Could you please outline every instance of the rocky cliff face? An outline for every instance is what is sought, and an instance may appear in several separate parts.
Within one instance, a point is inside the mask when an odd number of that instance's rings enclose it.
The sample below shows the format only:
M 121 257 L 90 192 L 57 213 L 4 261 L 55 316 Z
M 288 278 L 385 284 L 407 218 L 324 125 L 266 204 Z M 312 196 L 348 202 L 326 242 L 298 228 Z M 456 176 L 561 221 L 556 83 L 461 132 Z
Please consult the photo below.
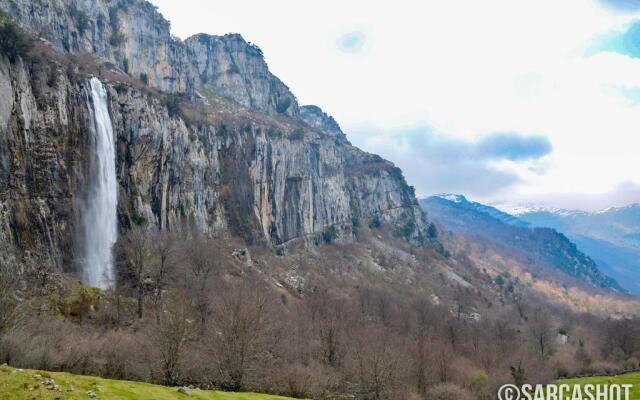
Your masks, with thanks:
M 217 95 L 235 100 L 242 106 L 268 114 L 280 114 L 296 117 L 299 113 L 298 107 L 295 97 L 283 83 L 269 71 L 260 49 L 256 46 L 248 43 L 238 34 L 233 34 L 222 36 L 199 34 L 186 40 L 185 45 L 193 52 L 201 88 Z
M 143 1 L 117 0 L 79 0 L 75 1 L 61 0 L 28 1 L 22 0 L 0 0 L 0 8 L 31 32 L 47 40 L 60 52 L 81 53 L 90 53 L 114 63 L 117 67 L 127 71 L 136 77 L 143 73 L 147 74 L 151 85 L 167 92 L 179 92 L 193 90 L 197 80 L 188 49 L 178 40 L 171 37 L 169 24 L 150 3 Z
M 86 146 L 86 133 L 89 129 L 88 121 L 87 99 L 84 92 L 73 87 L 62 73 L 52 70 L 58 80 L 55 86 L 49 79 L 50 70 L 46 68 L 32 68 L 21 60 L 12 66 L 3 55 L 0 64 L 0 85 L 3 94 L 0 104 L 0 239 L 15 246 L 18 254 L 47 249 L 49 255 L 59 266 L 72 263 L 74 228 L 77 224 L 77 215 L 74 211 L 80 208 L 76 195 L 85 184 L 83 180 L 86 161 L 82 148 Z
M 320 107 L 313 105 L 306 105 L 300 108 L 300 116 L 308 125 L 335 137 L 337 141 L 343 144 L 350 144 L 350 143 L 338 124 L 332 117 L 323 111 Z
M 354 226 L 375 218 L 414 243 L 428 243 L 427 220 L 400 171 L 389 162 L 350 146 L 334 120 L 316 107 L 302 109 L 302 113 L 289 89 L 269 72 L 260 51 L 237 35 L 218 37 L 199 35 L 183 43 L 169 36 L 169 26 L 149 4 L 141 1 L 82 0 L 70 5 L 58 0 L 0 0 L 0 6 L 25 26 L 48 39 L 57 53 L 90 51 L 95 57 L 83 62 L 96 64 L 93 69 L 107 85 L 116 142 L 120 226 L 124 229 L 132 225 L 145 223 L 163 229 L 195 228 L 208 234 L 235 234 L 251 243 L 260 242 L 280 246 L 299 239 L 319 240 L 322 236 L 351 241 Z M 87 74 L 83 74 L 75 58 L 51 57 L 50 49 L 34 58 L 13 63 L 0 54 L 0 87 L 6 95 L 0 102 L 0 233 L 23 254 L 42 244 L 62 267 L 70 269 L 79 239 L 76 231 L 85 201 L 90 116 L 87 104 Z M 148 71 L 150 89 L 141 89 L 132 77 L 140 70 Z M 116 25 L 126 37 L 123 43 L 109 43 Z M 119 24 L 112 24 L 113 8 L 127 6 L 127 13 L 118 8 Z M 87 21 L 76 15 L 77 11 L 87 14 Z M 128 61 L 128 74 L 119 66 Z
M 317 235 L 332 227 L 343 237 L 350 237 L 354 221 L 378 216 L 393 225 L 415 227 L 407 234 L 410 240 L 424 243 L 426 222 L 411 189 L 391 163 L 352 147 L 339 144 L 324 132 L 313 130 L 295 120 L 275 120 L 235 108 L 223 109 L 207 106 L 212 113 L 207 121 L 186 122 L 179 116 L 170 116 L 162 101 L 143 95 L 132 89 L 119 92 L 112 90 L 114 122 L 119 141 L 120 174 L 125 190 L 122 205 L 131 200 L 131 219 L 142 218 L 164 228 L 177 229 L 186 222 L 210 233 L 227 229 L 251 242 L 265 240 L 279 245 L 294 239 Z
M 292 116 L 298 115 L 298 106 L 295 97 L 279 79 L 270 73 L 261 51 L 258 47 L 247 42 L 238 34 L 219 36 L 200 34 L 183 41 L 171 36 L 169 22 L 162 17 L 151 3 L 141 0 L 43 0 L 35 2 L 27 0 L 0 0 L 0 8 L 13 17 L 26 28 L 49 41 L 58 51 L 73 53 L 90 53 L 112 62 L 114 66 L 136 78 L 143 76 L 150 86 L 166 92 L 179 93 L 200 91 L 230 99 L 245 107 L 264 113 L 273 115 L 282 114 Z

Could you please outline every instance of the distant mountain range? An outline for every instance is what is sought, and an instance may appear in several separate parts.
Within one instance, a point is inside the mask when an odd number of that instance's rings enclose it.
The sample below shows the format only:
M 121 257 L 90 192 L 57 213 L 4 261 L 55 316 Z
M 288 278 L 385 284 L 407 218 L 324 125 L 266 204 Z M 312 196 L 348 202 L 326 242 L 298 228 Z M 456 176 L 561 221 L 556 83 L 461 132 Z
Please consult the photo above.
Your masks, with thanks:
M 579 235 L 609 242 L 617 246 L 640 250 L 640 203 L 628 206 L 612 208 L 596 212 L 589 212 L 574 210 L 501 206 L 496 204 L 497 208 L 535 226 L 547 226 L 572 235 Z
M 508 214 L 515 216 L 520 221 L 535 227 L 549 227 L 561 232 L 577 244 L 579 248 L 594 259 L 602 271 L 617 280 L 621 286 L 636 295 L 640 295 L 640 203 L 624 207 L 611 208 L 597 212 L 584 212 L 584 211 L 523 206 L 514 206 L 499 204 L 495 207 Z
M 586 283 L 606 290 L 625 291 L 615 279 L 603 272 L 592 258 L 580 250 L 578 246 L 555 228 L 541 226 L 493 207 L 468 200 L 463 195 L 443 194 L 420 200 L 420 204 L 430 217 L 455 234 L 471 236 L 483 238 L 485 242 L 494 243 L 497 249 L 510 254 L 519 254 L 530 263 L 540 263 Z
M 438 202 L 440 199 L 449 201 L 459 205 L 462 208 L 485 214 L 504 223 L 515 226 L 524 227 L 528 227 L 530 224 L 515 216 L 510 213 L 501 210 L 495 207 L 476 202 L 468 201 L 466 197 L 462 195 L 452 194 L 442 194 L 421 200 L 427 204 L 431 201 Z

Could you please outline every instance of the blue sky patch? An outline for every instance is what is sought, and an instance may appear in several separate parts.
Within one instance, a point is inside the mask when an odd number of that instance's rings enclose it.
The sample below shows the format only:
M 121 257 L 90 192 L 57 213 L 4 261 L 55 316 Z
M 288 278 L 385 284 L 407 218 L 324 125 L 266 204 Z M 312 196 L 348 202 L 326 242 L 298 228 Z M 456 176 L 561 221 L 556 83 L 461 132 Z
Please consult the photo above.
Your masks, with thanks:
M 429 126 L 422 126 L 393 133 L 390 137 L 391 143 L 382 144 L 372 150 L 394 161 L 402 168 L 410 182 L 423 194 L 442 192 L 463 193 L 478 196 L 487 196 L 521 181 L 519 176 L 510 171 L 498 170 L 491 165 L 496 161 L 507 160 L 519 163 L 536 161 L 552 152 L 554 147 L 546 136 L 520 134 L 516 132 L 492 133 L 473 141 L 436 134 Z M 377 134 L 367 131 L 366 135 L 370 137 Z
M 621 32 L 612 32 L 597 39 L 587 51 L 587 55 L 591 55 L 603 52 L 612 52 L 621 54 L 636 58 L 640 58 L 640 20 L 636 20 L 629 25 L 625 31 Z
M 640 0 L 600 0 L 602 4 L 603 4 L 613 9 L 625 12 L 631 12 L 640 10 Z
M 496 159 L 504 159 L 512 161 L 522 161 L 540 158 L 550 153 L 553 148 L 548 138 L 543 136 L 525 136 L 515 133 L 496 133 L 485 137 L 478 142 L 475 147 L 475 152 L 479 158 Z
M 338 40 L 338 46 L 340 50 L 344 52 L 357 53 L 363 48 L 366 41 L 366 37 L 363 32 L 358 31 L 348 33 L 341 36 Z

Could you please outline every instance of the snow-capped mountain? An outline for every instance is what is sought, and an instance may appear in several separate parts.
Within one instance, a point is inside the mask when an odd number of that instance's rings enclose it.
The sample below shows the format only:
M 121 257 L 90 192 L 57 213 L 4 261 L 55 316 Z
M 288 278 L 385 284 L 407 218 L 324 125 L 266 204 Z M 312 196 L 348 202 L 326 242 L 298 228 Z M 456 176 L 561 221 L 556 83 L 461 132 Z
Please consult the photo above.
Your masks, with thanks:
M 568 216 L 575 215 L 589 214 L 589 212 L 578 210 L 572 210 L 560 208 L 549 207 L 532 204 L 521 204 L 503 203 L 497 202 L 499 203 L 490 203 L 491 206 L 511 215 L 516 216 L 526 215 L 536 213 L 548 213 L 556 215 Z
M 529 223 L 518 218 L 516 214 L 509 213 L 494 207 L 477 202 L 469 201 L 464 195 L 443 193 L 430 197 L 433 198 L 438 198 L 462 205 L 466 208 L 474 210 L 488 215 L 502 222 L 515 226 L 525 227 L 530 225 Z M 427 201 L 428 199 L 422 199 Z
M 600 288 L 611 290 L 621 290 L 616 281 L 600 271 L 596 263 L 564 235 L 551 228 L 532 227 L 526 221 L 490 206 L 468 200 L 464 195 L 442 194 L 420 200 L 420 204 L 430 217 L 455 234 L 475 238 L 496 251 L 506 256 L 518 254 L 525 260 L 528 268 L 538 268 L 534 265 L 559 271 L 571 277 Z
M 502 211 L 515 216 L 520 220 L 537 227 L 550 227 L 564 234 L 577 244 L 579 248 L 593 258 L 601 269 L 607 274 L 613 277 L 625 288 L 636 295 L 640 295 L 640 204 L 634 204 L 622 207 L 613 207 L 594 212 L 576 210 L 556 209 L 531 205 L 512 205 L 501 203 L 494 206 Z
M 529 223 L 534 226 L 549 227 L 556 229 L 570 236 L 579 235 L 609 242 L 615 245 L 640 250 L 640 203 L 622 207 L 614 207 L 599 211 L 591 212 L 577 210 L 557 209 L 533 206 L 508 206 L 504 204 L 496 204 L 495 207 L 511 215 L 516 216 L 521 220 Z

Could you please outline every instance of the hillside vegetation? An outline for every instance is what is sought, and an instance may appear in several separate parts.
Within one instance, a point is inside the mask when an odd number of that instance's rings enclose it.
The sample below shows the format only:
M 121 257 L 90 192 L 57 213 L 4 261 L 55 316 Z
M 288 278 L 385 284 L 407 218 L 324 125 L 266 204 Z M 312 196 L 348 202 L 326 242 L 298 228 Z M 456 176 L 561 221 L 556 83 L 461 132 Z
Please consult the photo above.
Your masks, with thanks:
M 349 145 L 334 121 L 318 108 L 300 107 L 291 91 L 270 72 L 260 50 L 237 35 L 198 35 L 183 42 L 170 36 L 170 25 L 145 0 L 0 0 L 0 5 L 28 35 L 43 35 L 46 42 L 33 37 L 33 49 L 0 56 L 0 82 L 6 102 L 0 101 L 0 167 L 0 362 L 26 371 L 5 373 L 0 393 L 11 399 L 66 398 L 121 398 L 179 398 L 178 385 L 235 392 L 263 392 L 298 398 L 372 400 L 487 400 L 507 381 L 551 382 L 560 377 L 637 369 L 640 365 L 640 306 L 627 300 L 611 304 L 607 281 L 564 240 L 551 241 L 541 257 L 480 257 L 481 241 L 468 242 L 469 251 L 421 210 L 413 190 L 393 163 Z M 106 291 L 88 287 L 77 280 L 98 265 L 83 255 L 95 233 L 113 233 L 101 221 L 118 219 L 118 242 L 104 241 L 96 253 L 114 256 L 101 269 L 116 276 Z M 91 195 L 102 184 L 90 160 L 105 153 L 114 164 L 118 198 L 102 210 L 112 218 L 92 218 Z M 585 285 L 600 312 L 594 313 L 561 284 L 572 280 Z M 115 154 L 93 146 L 96 130 L 105 134 L 112 128 Z M 252 399 L 259 395 L 193 391 L 193 398 Z M 555 273 L 558 301 L 537 288 L 549 280 L 548 271 Z M 92 80 L 98 78 L 105 93 L 94 98 Z M 525 243 L 538 250 L 547 237 Z M 78 375 L 38 374 L 34 370 L 66 372 Z M 90 375 L 119 381 L 80 377 Z
M 179 393 L 178 388 L 168 387 L 138 382 L 104 379 L 95 377 L 70 374 L 17 369 L 6 366 L 0 366 L 0 399 L 20 400 L 25 399 L 51 400 L 63 398 L 68 400 L 94 398 L 98 399 L 157 400 L 182 399 L 215 400 L 285 400 L 289 398 L 251 393 L 230 393 L 192 389 L 188 389 L 188 394 Z

